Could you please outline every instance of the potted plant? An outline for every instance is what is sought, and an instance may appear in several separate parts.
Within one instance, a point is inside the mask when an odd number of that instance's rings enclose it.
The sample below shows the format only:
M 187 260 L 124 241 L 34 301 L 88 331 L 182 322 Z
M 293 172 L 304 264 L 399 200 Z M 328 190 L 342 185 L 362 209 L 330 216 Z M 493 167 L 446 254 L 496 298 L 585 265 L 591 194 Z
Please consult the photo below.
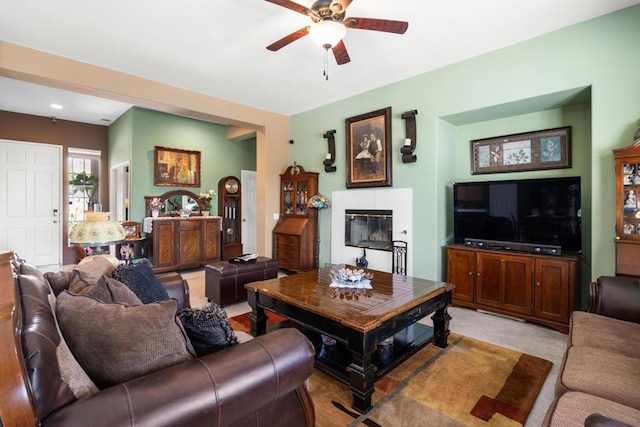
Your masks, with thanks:
M 97 201 L 96 195 L 98 188 L 98 177 L 93 175 L 88 174 L 85 172 L 81 172 L 74 175 L 73 177 L 68 183 L 73 186 L 72 191 L 74 194 L 79 192 L 84 193 L 87 199 L 87 208 L 89 211 Z
M 198 195 L 198 199 L 200 203 L 203 207 L 202 215 L 207 217 L 210 213 L 211 207 L 212 207 L 211 202 L 212 199 L 215 195 L 215 190 L 209 190 L 209 191 L 205 193 L 201 193 Z

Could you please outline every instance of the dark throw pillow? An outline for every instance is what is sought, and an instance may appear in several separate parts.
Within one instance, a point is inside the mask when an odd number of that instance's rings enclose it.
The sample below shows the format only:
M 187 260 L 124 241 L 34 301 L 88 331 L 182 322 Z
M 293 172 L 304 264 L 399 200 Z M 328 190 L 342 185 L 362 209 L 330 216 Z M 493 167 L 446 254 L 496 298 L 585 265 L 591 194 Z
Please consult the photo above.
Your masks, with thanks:
M 200 309 L 187 308 L 179 312 L 178 316 L 186 332 L 197 355 L 200 356 L 207 354 L 229 347 L 238 343 L 238 340 L 228 320 L 227 314 L 224 309 L 214 304 Z
M 112 273 L 113 278 L 123 283 L 136 294 L 143 304 L 162 301 L 169 299 L 169 295 L 156 276 L 153 270 L 152 264 L 147 260 L 143 260 L 137 263 L 126 265 L 119 265 Z
M 99 388 L 106 388 L 191 359 L 196 355 L 182 326 L 175 316 L 179 303 L 174 299 L 145 305 L 129 306 L 122 304 L 106 304 L 86 295 L 76 295 L 64 290 L 57 299 L 56 312 L 60 328 L 71 351 L 86 372 Z

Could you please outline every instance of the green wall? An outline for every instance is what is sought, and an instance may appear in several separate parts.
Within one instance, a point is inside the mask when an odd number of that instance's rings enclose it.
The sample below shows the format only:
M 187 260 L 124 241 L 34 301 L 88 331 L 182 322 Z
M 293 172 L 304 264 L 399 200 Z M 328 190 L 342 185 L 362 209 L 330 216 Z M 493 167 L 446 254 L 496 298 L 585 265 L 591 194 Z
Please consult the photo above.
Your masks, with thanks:
M 145 213 L 144 195 L 158 195 L 171 190 L 182 188 L 198 194 L 213 189 L 217 191 L 218 181 L 223 177 L 231 175 L 240 177 L 240 170 L 256 170 L 256 138 L 239 141 L 233 141 L 226 138 L 226 126 L 134 107 L 112 124 L 109 129 L 109 141 L 110 165 L 115 165 L 130 160 L 132 189 L 131 196 L 131 221 L 142 221 Z M 154 167 L 154 146 L 201 151 L 201 187 L 183 187 L 157 186 L 153 185 Z M 217 212 L 217 197 L 212 202 L 212 213 Z
M 371 91 L 291 117 L 290 124 L 291 137 L 295 142 L 290 148 L 290 162 L 296 161 L 308 170 L 320 172 L 320 192 L 326 195 L 345 189 L 345 118 L 386 107 L 392 106 L 393 186 L 397 188 L 413 187 L 414 276 L 443 280 L 446 274 L 443 248 L 451 239 L 451 186 L 454 181 L 577 175 L 582 177 L 584 252 L 582 274 L 582 299 L 584 303 L 586 282 L 600 275 L 614 273 L 615 182 L 612 149 L 629 145 L 640 114 L 640 57 L 637 53 L 640 36 L 640 5 L 602 17 Z M 573 162 L 571 169 L 479 176 L 470 175 L 470 140 L 559 126 L 573 126 Z M 400 151 L 405 135 L 402 113 L 417 108 L 417 163 L 401 164 Z M 337 173 L 325 173 L 322 164 L 328 146 L 321 135 L 329 129 L 336 129 Z M 330 260 L 330 213 L 321 211 L 320 222 L 321 246 L 320 265 Z
M 120 165 L 128 161 L 131 162 L 132 158 L 133 136 L 133 115 L 134 109 L 132 108 L 122 115 L 114 122 L 109 127 L 108 135 L 109 145 L 109 167 Z

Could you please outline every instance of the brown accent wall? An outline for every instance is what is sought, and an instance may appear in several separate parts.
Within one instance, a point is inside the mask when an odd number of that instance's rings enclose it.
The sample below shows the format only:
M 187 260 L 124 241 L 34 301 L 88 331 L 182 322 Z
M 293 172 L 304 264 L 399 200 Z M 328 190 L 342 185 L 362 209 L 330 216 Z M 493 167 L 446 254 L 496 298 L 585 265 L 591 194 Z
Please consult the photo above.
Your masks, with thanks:
M 59 145 L 63 147 L 63 169 L 62 174 L 63 184 L 66 183 L 67 169 L 66 157 L 69 147 L 98 150 L 102 152 L 102 161 L 100 185 L 100 200 L 105 211 L 109 211 L 109 190 L 108 186 L 109 180 L 108 157 L 108 127 L 104 126 L 86 124 L 58 119 L 54 125 L 51 118 L 15 113 L 0 110 L 0 139 Z M 68 265 L 76 262 L 76 250 L 67 246 L 66 237 L 68 233 L 68 198 L 65 185 L 63 187 L 62 213 L 63 223 L 63 264 Z

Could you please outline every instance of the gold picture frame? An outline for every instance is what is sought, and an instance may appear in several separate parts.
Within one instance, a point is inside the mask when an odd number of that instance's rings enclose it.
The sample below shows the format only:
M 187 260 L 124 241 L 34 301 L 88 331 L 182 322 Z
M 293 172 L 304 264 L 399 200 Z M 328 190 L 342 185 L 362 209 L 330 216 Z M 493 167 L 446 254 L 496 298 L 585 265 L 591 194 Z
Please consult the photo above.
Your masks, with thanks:
M 185 150 L 155 146 L 154 151 L 154 186 L 200 187 L 201 171 L 200 167 L 201 163 L 201 155 L 200 151 Z
M 471 163 L 471 174 L 479 174 L 525 171 L 566 168 L 571 168 L 571 128 L 570 126 L 475 140 L 471 141 L 472 154 Z
M 392 186 L 391 138 L 391 107 L 382 109 L 352 117 L 346 119 L 346 149 L 347 171 L 346 188 L 384 187 Z

